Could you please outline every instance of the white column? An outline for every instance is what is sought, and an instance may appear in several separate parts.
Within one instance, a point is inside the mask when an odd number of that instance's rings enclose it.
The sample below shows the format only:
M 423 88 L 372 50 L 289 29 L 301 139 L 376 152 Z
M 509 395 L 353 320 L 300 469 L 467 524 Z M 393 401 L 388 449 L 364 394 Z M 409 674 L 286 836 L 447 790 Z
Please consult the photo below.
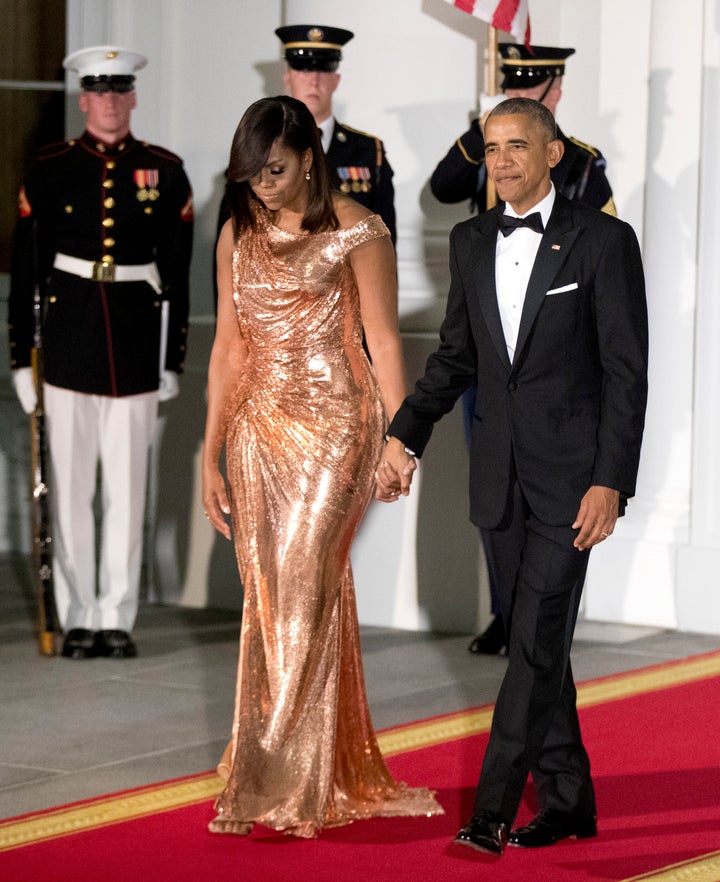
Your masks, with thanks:
M 716 3 L 706 0 L 702 57 L 701 157 L 699 187 L 700 197 L 697 248 L 698 275 L 697 304 L 695 319 L 694 406 L 692 414 L 692 469 L 689 543 L 678 551 L 676 586 L 677 622 L 681 629 L 700 632 L 720 633 L 720 593 L 717 589 L 720 569 L 720 401 L 718 394 L 720 370 L 720 256 L 717 243 L 720 239 L 720 181 L 717 158 L 720 148 L 720 134 L 718 130 L 718 108 L 720 104 L 720 19 Z

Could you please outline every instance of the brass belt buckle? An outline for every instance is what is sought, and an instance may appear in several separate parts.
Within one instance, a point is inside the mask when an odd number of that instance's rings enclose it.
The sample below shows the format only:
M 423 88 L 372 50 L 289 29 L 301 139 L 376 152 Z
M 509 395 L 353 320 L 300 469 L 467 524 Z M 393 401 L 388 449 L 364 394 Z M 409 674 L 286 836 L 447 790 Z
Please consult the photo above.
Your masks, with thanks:
M 92 280 L 98 282 L 115 282 L 115 264 L 100 262 L 94 262 L 92 272 Z

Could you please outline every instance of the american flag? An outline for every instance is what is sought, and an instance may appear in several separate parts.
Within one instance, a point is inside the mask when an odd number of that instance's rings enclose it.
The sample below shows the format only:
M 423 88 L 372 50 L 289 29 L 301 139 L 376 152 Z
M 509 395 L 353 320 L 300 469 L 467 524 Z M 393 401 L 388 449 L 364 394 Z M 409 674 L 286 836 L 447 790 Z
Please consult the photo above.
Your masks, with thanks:
M 528 5 L 528 0 L 447 0 L 450 4 L 463 11 L 473 15 L 490 24 L 497 29 L 512 35 L 519 41 L 526 45 L 530 45 L 530 25 Z

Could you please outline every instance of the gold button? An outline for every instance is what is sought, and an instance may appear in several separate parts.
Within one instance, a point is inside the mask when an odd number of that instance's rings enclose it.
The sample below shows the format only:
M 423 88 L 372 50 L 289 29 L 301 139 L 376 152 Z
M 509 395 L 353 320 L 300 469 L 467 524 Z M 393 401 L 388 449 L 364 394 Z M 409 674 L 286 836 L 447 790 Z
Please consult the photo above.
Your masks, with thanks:
M 50 303 L 54 303 L 57 301 L 57 297 L 54 295 L 53 295 L 49 297 L 49 301 Z
M 106 189 L 111 189 L 114 185 L 114 180 L 112 179 L 106 179 L 106 180 L 102 182 L 102 186 Z
M 156 300 L 156 301 L 153 302 L 153 304 L 155 307 L 159 307 L 160 306 L 160 302 Z
M 108 217 L 108 218 L 103 219 L 102 224 L 105 228 L 108 228 L 114 226 L 115 221 L 112 217 Z
M 103 205 L 105 206 L 103 207 L 110 209 L 114 207 L 115 205 L 115 201 L 113 197 L 107 197 L 104 201 Z
M 101 259 L 103 263 L 109 264 L 113 264 L 114 262 L 114 257 L 111 255 L 105 254 L 107 255 L 103 255 Z
M 103 243 L 104 247 L 108 248 L 112 248 L 115 244 L 115 240 L 112 238 L 108 237 L 103 240 Z
M 148 215 L 152 214 L 153 212 L 153 210 L 151 206 L 146 206 L 144 209 L 144 213 Z
M 116 164 L 114 160 L 108 160 L 106 164 L 106 168 L 111 170 L 115 168 Z
M 73 211 L 73 206 L 68 204 L 69 205 L 65 205 L 64 209 L 66 214 L 71 214 Z

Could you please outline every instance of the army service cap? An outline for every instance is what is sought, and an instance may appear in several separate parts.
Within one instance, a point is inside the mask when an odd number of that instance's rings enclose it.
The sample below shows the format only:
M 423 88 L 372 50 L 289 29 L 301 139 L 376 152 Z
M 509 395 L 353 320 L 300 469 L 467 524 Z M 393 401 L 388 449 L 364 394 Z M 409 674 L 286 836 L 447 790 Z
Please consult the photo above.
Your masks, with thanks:
M 78 73 L 81 87 L 86 91 L 105 92 L 109 91 L 128 92 L 134 89 L 135 71 L 144 67 L 148 60 L 145 56 L 135 51 L 115 46 L 96 46 L 74 51 L 63 60 L 63 67 L 68 70 L 73 70 Z
M 575 52 L 575 48 L 564 48 L 537 46 L 528 46 L 512 43 L 501 43 L 498 47 L 502 59 L 501 68 L 504 78 L 500 86 L 502 90 L 511 89 L 529 89 L 541 84 L 551 78 L 562 76 L 565 71 L 565 60 Z
M 342 57 L 341 48 L 354 36 L 353 32 L 341 28 L 319 25 L 293 25 L 277 28 L 275 33 L 284 44 L 285 59 L 290 67 L 296 70 L 327 71 L 335 72 Z

